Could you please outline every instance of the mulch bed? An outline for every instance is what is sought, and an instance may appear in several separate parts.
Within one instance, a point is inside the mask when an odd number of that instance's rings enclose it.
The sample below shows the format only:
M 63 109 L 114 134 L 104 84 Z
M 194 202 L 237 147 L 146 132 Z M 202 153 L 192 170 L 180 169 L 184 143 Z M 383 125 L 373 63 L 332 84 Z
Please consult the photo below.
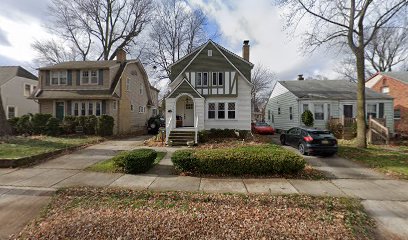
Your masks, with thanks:
M 356 200 L 340 198 L 315 197 L 296 195 L 277 196 L 265 195 L 233 195 L 169 192 L 165 193 L 127 190 L 94 188 L 74 188 L 59 191 L 43 216 L 26 227 L 18 236 L 13 237 L 17 239 L 371 239 L 373 223 L 362 210 L 360 203 Z

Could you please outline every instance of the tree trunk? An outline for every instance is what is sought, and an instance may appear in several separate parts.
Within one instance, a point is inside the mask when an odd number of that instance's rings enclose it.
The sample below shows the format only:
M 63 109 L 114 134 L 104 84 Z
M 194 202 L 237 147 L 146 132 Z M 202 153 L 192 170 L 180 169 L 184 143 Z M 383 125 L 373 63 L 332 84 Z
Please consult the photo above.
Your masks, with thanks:
M 361 45 L 355 52 L 356 57 L 357 75 L 357 120 L 357 136 L 356 143 L 357 147 L 365 148 L 367 147 L 366 138 L 366 130 L 365 107 L 365 66 L 364 49 Z
M 7 135 L 11 135 L 11 129 L 7 120 L 3 106 L 2 101 L 1 92 L 1 88 L 0 91 L 0 137 L 3 136 Z

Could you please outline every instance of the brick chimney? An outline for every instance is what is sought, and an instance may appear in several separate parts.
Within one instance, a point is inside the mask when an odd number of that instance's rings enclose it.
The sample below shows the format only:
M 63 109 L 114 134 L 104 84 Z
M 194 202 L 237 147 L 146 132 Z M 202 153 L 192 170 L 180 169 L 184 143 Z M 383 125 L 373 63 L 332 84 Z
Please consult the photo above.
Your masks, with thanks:
M 298 77 L 299 82 L 300 81 L 304 80 L 303 74 L 299 74 Z
M 118 48 L 120 49 L 117 49 L 116 53 L 116 57 L 117 61 L 122 63 L 126 62 L 126 53 L 122 48 Z
M 245 60 L 249 61 L 250 53 L 250 49 L 249 40 L 244 40 L 243 45 L 242 52 L 242 56 Z

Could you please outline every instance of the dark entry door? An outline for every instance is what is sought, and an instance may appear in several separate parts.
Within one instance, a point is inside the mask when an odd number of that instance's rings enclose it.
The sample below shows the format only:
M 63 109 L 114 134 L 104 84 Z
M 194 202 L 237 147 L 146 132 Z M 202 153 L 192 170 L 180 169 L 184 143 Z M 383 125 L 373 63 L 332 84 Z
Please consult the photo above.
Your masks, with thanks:
M 343 109 L 344 118 L 353 118 L 353 105 L 344 105 L 344 111 Z
M 55 106 L 56 108 L 55 110 L 56 118 L 62 121 L 64 117 L 64 112 L 65 108 L 64 106 L 64 102 L 56 102 Z

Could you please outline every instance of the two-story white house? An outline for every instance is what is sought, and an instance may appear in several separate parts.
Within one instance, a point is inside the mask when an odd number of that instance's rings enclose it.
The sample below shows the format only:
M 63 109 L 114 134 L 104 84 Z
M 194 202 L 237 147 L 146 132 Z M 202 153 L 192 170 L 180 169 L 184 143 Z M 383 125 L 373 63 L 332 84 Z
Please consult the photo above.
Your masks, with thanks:
M 32 113 L 38 113 L 39 109 L 39 105 L 35 101 L 27 98 L 36 90 L 38 83 L 38 78 L 27 70 L 20 66 L 0 66 L 0 88 L 3 106 L 8 120 L 14 117 L 19 117 L 25 114 Z
M 250 50 L 249 41 L 244 41 L 243 50 L 243 58 L 237 55 L 219 45 L 211 40 L 209 41 L 171 65 L 170 84 L 171 92 L 165 100 L 165 108 L 167 140 L 175 141 L 179 140 L 179 144 L 185 145 L 189 135 L 197 144 L 197 132 L 203 130 L 208 130 L 213 128 L 222 129 L 251 130 L 251 71 L 254 65 L 249 60 L 249 56 Z

